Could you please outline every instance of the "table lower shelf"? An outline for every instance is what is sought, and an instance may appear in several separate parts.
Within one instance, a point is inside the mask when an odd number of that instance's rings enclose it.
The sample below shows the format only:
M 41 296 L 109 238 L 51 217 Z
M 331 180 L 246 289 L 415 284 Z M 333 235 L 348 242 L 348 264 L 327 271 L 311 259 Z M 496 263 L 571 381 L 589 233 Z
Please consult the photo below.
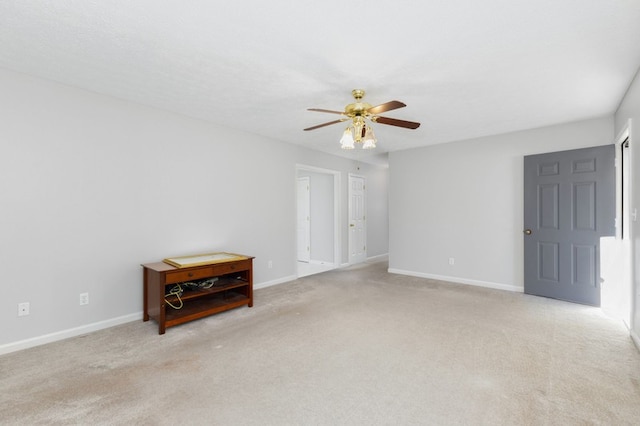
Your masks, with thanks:
M 202 298 L 189 300 L 184 302 L 184 306 L 180 309 L 174 309 L 168 306 L 165 307 L 165 326 L 170 327 L 232 309 L 245 305 L 250 305 L 250 298 L 243 294 L 230 291 L 213 298 Z

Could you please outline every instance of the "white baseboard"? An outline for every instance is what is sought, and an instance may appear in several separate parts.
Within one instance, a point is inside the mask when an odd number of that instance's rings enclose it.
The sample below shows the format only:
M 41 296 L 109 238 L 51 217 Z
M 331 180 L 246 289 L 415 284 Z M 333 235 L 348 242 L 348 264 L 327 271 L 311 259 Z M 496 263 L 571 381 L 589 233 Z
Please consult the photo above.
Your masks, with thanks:
M 0 345 L 0 355 L 6 354 L 38 346 L 97 331 L 137 320 L 142 320 L 143 316 L 143 312 L 139 312 L 115 318 L 85 325 L 23 340 L 6 344 Z M 295 280 L 297 277 L 294 275 L 282 278 L 275 280 L 254 285 L 254 289 L 258 289 Z
M 634 330 L 630 330 L 630 334 L 631 338 L 635 345 L 638 350 L 640 351 L 640 336 L 637 335 Z
M 298 276 L 294 275 L 290 275 L 292 276 L 285 277 L 270 281 L 260 283 L 253 286 L 254 290 L 269 287 L 275 285 L 284 283 L 296 280 Z
M 131 314 L 78 327 L 52 333 L 2 345 L 0 345 L 0 355 L 6 354 L 62 340 L 73 337 L 108 328 L 137 320 L 142 320 L 143 315 L 142 311 L 137 313 Z M 298 278 L 294 275 L 254 285 L 254 290 L 292 281 Z
M 389 267 L 388 272 L 398 274 L 423 278 L 433 279 L 448 282 L 482 287 L 495 289 L 522 293 L 524 291 L 522 287 L 506 284 L 497 283 L 475 280 L 456 277 L 438 275 L 390 268 Z
M 142 320 L 143 312 L 139 312 L 115 318 L 85 325 L 40 336 L 16 342 L 0 345 L 0 355 L 1 355 L 50 343 L 112 327 L 137 320 Z

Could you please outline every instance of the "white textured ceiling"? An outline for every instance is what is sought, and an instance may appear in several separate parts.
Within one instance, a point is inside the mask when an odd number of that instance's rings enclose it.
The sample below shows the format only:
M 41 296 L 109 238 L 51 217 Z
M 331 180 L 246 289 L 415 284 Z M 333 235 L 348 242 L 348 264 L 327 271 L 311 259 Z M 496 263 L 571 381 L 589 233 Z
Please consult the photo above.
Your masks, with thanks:
M 603 116 L 614 112 L 640 64 L 640 0 L 424 0 L 368 1 L 236 0 L 227 2 L 206 0 L 0 0 L 0 67 L 37 76 L 167 110 L 330 153 L 364 159 L 364 152 L 343 152 L 337 143 L 344 126 L 339 124 L 303 133 L 303 128 L 339 118 L 335 115 L 305 111 L 311 107 L 339 110 L 352 101 L 351 89 L 366 89 L 365 102 L 375 105 L 392 100 L 404 101 L 407 107 L 381 115 L 423 123 L 417 131 L 377 124 L 375 128 L 379 140 L 377 154 L 385 152 Z

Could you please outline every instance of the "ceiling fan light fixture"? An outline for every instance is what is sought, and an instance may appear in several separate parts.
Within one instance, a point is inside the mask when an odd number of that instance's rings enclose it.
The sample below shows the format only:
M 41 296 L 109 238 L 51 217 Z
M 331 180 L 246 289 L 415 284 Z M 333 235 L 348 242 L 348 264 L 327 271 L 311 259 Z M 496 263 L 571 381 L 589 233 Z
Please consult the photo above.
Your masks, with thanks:
M 366 126 L 365 134 L 364 136 L 362 149 L 372 149 L 376 148 L 376 144 L 377 140 L 373 131 L 371 127 L 370 126 Z
M 341 148 L 344 149 L 353 149 L 355 148 L 354 144 L 354 140 L 351 127 L 347 127 L 344 132 L 342 137 L 340 140 Z

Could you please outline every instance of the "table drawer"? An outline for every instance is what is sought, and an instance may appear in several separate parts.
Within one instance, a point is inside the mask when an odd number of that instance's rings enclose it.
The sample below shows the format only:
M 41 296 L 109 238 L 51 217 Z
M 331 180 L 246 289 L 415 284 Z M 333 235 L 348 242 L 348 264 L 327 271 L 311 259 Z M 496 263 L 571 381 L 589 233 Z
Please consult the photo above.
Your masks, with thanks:
M 184 271 L 166 272 L 166 283 L 168 284 L 191 281 L 211 277 L 216 275 L 211 267 L 206 268 L 192 269 L 193 270 Z
M 242 261 L 237 261 L 218 264 L 212 265 L 213 269 L 213 273 L 216 275 L 220 275 L 232 273 L 246 270 L 250 269 L 251 260 L 240 260 Z

